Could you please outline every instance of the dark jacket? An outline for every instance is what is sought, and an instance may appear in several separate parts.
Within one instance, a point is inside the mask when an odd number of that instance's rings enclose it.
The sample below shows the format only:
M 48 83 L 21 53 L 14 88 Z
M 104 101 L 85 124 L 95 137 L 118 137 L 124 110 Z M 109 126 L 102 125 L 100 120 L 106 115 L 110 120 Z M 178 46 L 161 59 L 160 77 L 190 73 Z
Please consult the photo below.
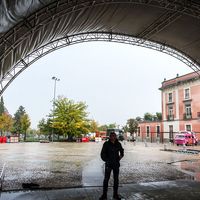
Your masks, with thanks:
M 122 158 L 124 155 L 124 148 L 123 150 L 121 143 L 117 140 L 116 139 L 115 143 L 113 143 L 109 140 L 110 141 L 106 141 L 103 145 L 101 152 L 101 157 L 104 162 L 106 162 L 107 165 L 111 167 L 119 167 L 120 165 L 120 154 Z

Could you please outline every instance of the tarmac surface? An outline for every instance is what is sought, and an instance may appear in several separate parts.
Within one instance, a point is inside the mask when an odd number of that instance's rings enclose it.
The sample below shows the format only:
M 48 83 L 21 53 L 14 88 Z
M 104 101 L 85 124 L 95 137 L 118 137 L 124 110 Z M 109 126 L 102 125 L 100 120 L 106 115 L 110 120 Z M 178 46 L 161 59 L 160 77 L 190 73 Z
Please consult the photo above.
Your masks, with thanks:
M 103 143 L 104 142 L 98 143 L 50 143 L 46 144 L 38 143 L 27 143 L 5 144 L 0 145 L 0 153 L 1 155 L 0 162 L 6 164 L 5 170 L 5 177 L 3 183 L 3 191 L 14 191 L 26 189 L 22 185 L 33 183 L 38 185 L 38 188 L 49 189 L 56 188 L 97 187 L 102 186 L 104 171 L 104 163 L 100 157 L 100 153 Z M 200 154 L 192 154 L 184 150 L 183 147 L 178 147 L 174 145 L 166 144 L 167 151 L 164 151 L 163 144 L 149 143 L 147 147 L 144 143 L 140 143 L 134 144 L 130 142 L 126 142 L 123 146 L 125 150 L 125 155 L 121 161 L 120 174 L 120 184 L 132 184 L 154 182 L 178 180 L 191 180 L 200 181 Z M 194 150 L 200 150 L 200 146 L 196 147 L 188 147 Z M 111 176 L 110 184 L 113 181 Z M 178 150 L 184 152 L 175 152 Z
M 200 182 L 193 181 L 179 180 L 176 181 L 171 181 L 155 182 L 135 184 L 130 184 L 120 185 L 119 190 L 120 195 L 124 198 L 121 199 L 132 200 L 188 200 L 192 199 L 193 200 L 200 200 Z M 82 188 L 55 189 L 53 190 L 30 190 L 26 191 L 26 190 L 7 192 L 2 192 L 0 198 L 2 200 L 98 200 L 102 192 L 102 187 L 84 187 Z M 112 200 L 112 189 L 110 186 L 108 193 L 108 200 Z
M 0 200 L 98 200 L 102 193 L 103 169 L 103 164 L 98 155 L 103 143 L 97 144 L 49 144 L 45 145 L 41 144 L 15 144 L 11 146 L 8 144 L 0 146 L 2 161 L 7 162 L 6 174 L 3 185 L 3 191 L 0 190 Z M 152 200 L 156 199 L 177 200 L 200 200 L 200 146 L 190 147 L 186 148 L 168 144 L 163 145 L 159 144 L 148 144 L 138 143 L 134 146 L 131 142 L 123 145 L 127 154 L 123 159 L 120 169 L 121 173 L 119 193 L 125 200 Z M 36 178 L 39 187 L 26 188 L 22 188 L 23 183 L 34 183 L 34 178 Z M 112 181 L 111 179 L 108 194 L 108 200 L 112 200 Z M 68 169 L 72 177 L 71 179 L 66 179 L 68 176 L 66 169 Z M 77 176 L 81 178 L 76 181 L 79 185 L 73 185 Z M 57 176 L 51 176 L 53 171 L 62 173 L 57 173 Z M 43 186 L 39 181 L 43 180 L 43 174 L 45 175 L 44 180 Z M 72 183 L 65 185 L 61 181 Z M 60 162 L 60 159 L 65 160 L 65 162 Z M 48 166 L 52 170 L 48 172 Z M 26 170 L 22 171 L 24 165 Z

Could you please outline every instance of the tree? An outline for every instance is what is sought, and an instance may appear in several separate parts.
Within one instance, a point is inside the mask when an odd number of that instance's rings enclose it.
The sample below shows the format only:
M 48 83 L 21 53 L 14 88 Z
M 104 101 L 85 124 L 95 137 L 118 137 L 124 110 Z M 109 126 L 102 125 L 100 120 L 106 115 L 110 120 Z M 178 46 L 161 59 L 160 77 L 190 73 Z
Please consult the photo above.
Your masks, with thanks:
M 40 134 L 44 135 L 46 136 L 44 137 L 49 136 L 49 140 L 52 133 L 52 128 L 53 130 L 52 125 L 52 121 L 49 117 L 46 121 L 43 117 L 43 119 L 39 121 L 38 126 Z M 55 130 L 57 129 L 54 129 L 54 133 L 56 132 L 58 135 L 59 133 L 60 132 Z
M 142 120 L 142 118 L 138 116 L 137 115 L 136 120 L 139 122 L 143 121 Z
M 111 123 L 113 124 L 108 124 L 108 128 L 112 129 L 113 128 L 117 128 L 117 124 L 115 123 Z
M 156 112 L 157 119 L 161 121 L 162 119 L 162 113 L 160 112 Z
M 94 133 L 98 131 L 98 122 L 94 121 L 96 120 L 91 120 L 89 123 L 89 128 L 90 132 Z
M 52 127 L 57 129 L 65 136 L 69 136 L 67 137 L 71 139 L 73 136 L 77 136 L 79 135 L 88 133 L 89 131 L 88 126 L 89 128 L 89 121 L 87 118 L 88 114 L 86 110 L 87 107 L 85 103 L 81 102 L 76 103 L 72 100 L 71 100 L 67 98 L 61 97 L 53 103 L 55 107 L 54 112 L 50 115 L 54 117 L 52 123 Z
M 122 129 L 124 132 L 125 133 L 129 132 L 129 127 L 128 129 L 127 123 L 126 125 L 122 127 Z
M 35 129 L 29 128 L 28 132 L 31 136 L 35 136 L 39 134 L 37 133 L 39 133 L 37 129 Z
M 14 119 L 13 130 L 15 133 L 19 134 L 22 132 L 21 121 L 20 123 L 21 116 L 23 116 L 26 112 L 24 107 L 22 106 L 20 106 L 14 115 Z
M 153 115 L 152 114 L 147 112 L 147 113 L 144 114 L 144 120 L 147 121 L 152 121 L 153 119 Z
M 7 132 L 5 131 L 10 132 L 12 129 L 13 125 L 13 121 L 12 117 L 8 114 L 7 113 L 3 113 L 0 117 L 0 129 L 2 130 L 1 134 L 2 136 L 2 132 Z
M 47 132 L 47 124 L 44 118 L 42 118 L 39 122 L 37 128 L 38 126 L 38 128 L 40 132 L 40 134 L 46 134 Z
M 99 126 L 99 131 L 105 131 L 109 128 L 117 128 L 117 124 L 115 123 L 111 123 L 113 124 L 106 124 Z
M 131 133 L 132 136 L 133 134 L 133 133 L 137 132 L 138 125 L 138 121 L 136 119 L 132 118 L 128 119 L 125 127 L 124 128 L 125 130 Z
M 106 131 L 108 129 L 112 129 L 113 127 L 113 129 L 117 127 L 116 123 L 111 123 L 113 124 L 107 124 L 109 125 L 106 124 L 99 126 L 99 131 Z
M 1 115 L 5 112 L 4 101 L 2 96 L 1 95 L 0 104 L 0 115 Z
M 27 130 L 30 126 L 31 124 L 28 114 L 25 113 L 25 114 L 20 117 L 20 120 L 21 130 L 24 134 L 24 141 L 26 141 L 26 136 Z
M 106 131 L 108 129 L 108 125 L 103 125 L 99 126 L 99 131 Z

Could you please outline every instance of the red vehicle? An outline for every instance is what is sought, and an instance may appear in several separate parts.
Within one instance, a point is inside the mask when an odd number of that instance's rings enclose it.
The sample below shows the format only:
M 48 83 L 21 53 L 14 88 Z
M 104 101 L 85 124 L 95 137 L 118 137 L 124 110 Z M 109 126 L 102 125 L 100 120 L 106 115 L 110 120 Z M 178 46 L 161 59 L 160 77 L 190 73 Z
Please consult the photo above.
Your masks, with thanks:
M 186 147 L 188 145 L 197 145 L 198 143 L 198 139 L 195 134 L 194 132 L 186 131 L 180 131 L 179 133 L 175 135 L 175 140 L 174 138 L 175 145 L 176 143 L 178 147 L 178 145 L 184 145 L 185 143 Z
M 82 142 L 89 142 L 89 138 L 87 137 L 82 137 Z

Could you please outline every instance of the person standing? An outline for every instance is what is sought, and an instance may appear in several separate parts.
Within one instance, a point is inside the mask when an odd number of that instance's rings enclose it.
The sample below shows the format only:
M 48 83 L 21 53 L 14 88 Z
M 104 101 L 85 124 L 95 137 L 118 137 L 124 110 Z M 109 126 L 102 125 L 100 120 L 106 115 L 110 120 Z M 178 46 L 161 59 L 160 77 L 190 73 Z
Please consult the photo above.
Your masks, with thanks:
M 99 200 L 107 200 L 107 196 L 108 184 L 110 177 L 111 171 L 113 171 L 114 184 L 113 187 L 113 198 L 116 200 L 121 200 L 120 196 L 118 194 L 119 175 L 120 160 L 124 155 L 124 149 L 123 149 L 121 144 L 118 140 L 115 132 L 111 132 L 109 138 L 109 140 L 104 143 L 101 152 L 101 158 L 105 163 L 105 171 L 103 185 L 103 193 Z

